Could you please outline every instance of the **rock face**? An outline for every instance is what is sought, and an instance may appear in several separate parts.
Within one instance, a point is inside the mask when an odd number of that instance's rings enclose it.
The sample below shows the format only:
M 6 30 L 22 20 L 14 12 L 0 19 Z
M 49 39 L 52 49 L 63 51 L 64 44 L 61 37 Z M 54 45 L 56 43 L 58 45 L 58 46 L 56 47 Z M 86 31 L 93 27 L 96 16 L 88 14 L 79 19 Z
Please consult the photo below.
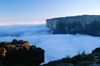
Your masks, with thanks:
M 15 39 L 11 42 L 0 42 L 0 66 L 2 65 L 3 66 L 37 66 L 43 62 L 44 62 L 44 50 L 40 48 L 36 48 L 36 46 L 29 46 L 29 42 L 24 40 L 19 40 L 19 41 L 16 39 Z
M 100 15 L 81 15 L 83 16 L 79 16 L 65 17 L 59 18 L 47 19 L 46 22 L 47 27 L 52 28 L 54 30 L 54 34 L 78 34 L 76 33 L 82 34 L 86 34 L 96 36 L 100 36 Z

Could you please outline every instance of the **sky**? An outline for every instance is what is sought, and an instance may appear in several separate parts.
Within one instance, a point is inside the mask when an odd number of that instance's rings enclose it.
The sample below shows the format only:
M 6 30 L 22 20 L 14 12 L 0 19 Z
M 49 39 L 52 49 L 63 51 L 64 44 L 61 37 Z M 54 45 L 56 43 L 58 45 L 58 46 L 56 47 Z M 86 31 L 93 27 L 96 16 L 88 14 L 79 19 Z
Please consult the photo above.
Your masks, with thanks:
M 15 22 L 30 21 L 46 21 L 46 19 L 49 19 L 57 17 L 64 17 L 68 16 L 81 15 L 85 14 L 96 15 L 100 15 L 100 0 L 0 0 L 0 22 Z

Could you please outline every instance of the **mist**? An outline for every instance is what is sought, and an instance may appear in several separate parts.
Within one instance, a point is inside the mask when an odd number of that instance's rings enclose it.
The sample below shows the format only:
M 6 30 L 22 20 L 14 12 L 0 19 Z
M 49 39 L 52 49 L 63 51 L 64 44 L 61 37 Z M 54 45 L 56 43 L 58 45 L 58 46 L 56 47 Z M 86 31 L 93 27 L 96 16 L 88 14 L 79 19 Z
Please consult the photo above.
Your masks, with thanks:
M 36 25 L 14 25 L 0 26 L 0 41 L 3 42 L 5 41 L 10 42 L 14 39 L 23 40 L 29 41 L 29 44 L 32 45 L 37 45 L 35 46 L 40 47 L 45 50 L 45 63 L 49 62 L 50 61 L 56 60 L 66 57 L 68 54 L 71 57 L 78 54 L 79 51 L 80 53 L 85 50 L 85 51 L 87 54 L 93 52 L 91 51 L 98 47 L 100 47 L 100 37 L 96 37 L 87 35 L 83 35 L 77 34 L 78 35 L 62 34 L 57 34 L 53 35 L 51 29 L 45 26 L 47 25 L 43 24 L 38 24 Z

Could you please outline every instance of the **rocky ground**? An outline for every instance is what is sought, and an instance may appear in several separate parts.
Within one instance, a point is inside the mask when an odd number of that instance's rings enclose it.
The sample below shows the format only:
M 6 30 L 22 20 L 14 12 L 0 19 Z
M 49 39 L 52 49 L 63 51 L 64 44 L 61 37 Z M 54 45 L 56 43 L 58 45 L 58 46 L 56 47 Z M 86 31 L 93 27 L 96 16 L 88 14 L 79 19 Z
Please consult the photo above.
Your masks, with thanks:
M 44 63 L 44 50 L 40 48 L 38 48 L 35 46 L 29 46 L 29 42 L 24 40 L 19 40 L 19 41 L 16 39 L 15 39 L 11 42 L 0 42 L 0 66 L 39 66 L 43 61 Z
M 79 52 L 78 55 L 75 56 L 71 58 L 68 56 L 67 57 L 60 60 L 54 61 L 52 61 L 48 63 L 43 65 L 44 66 L 100 66 L 100 48 L 95 48 L 97 49 L 93 50 L 91 54 L 85 54 L 85 51 L 82 51 L 84 52 L 80 54 Z

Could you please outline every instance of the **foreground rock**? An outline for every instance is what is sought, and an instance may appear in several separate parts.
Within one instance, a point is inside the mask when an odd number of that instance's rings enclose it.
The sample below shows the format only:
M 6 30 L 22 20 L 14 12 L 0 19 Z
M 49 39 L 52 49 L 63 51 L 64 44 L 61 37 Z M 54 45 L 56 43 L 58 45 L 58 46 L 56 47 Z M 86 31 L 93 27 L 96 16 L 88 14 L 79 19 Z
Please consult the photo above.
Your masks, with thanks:
M 81 53 L 77 53 L 79 54 L 71 58 L 68 56 L 67 57 L 60 60 L 54 61 L 52 61 L 48 63 L 43 65 L 44 66 L 100 66 L 100 47 L 98 48 L 97 48 L 94 50 L 93 50 L 91 54 L 85 54 L 85 51 L 84 51 L 80 54 Z
M 43 61 L 44 63 L 44 50 L 40 48 L 36 48 L 36 46 L 29 46 L 29 42 L 24 40 L 19 40 L 19 41 L 16 39 L 15 39 L 11 42 L 0 42 L 0 66 L 2 65 L 3 66 L 39 66 Z
M 59 18 L 47 19 L 46 21 L 47 27 L 51 28 L 55 31 L 52 33 L 57 34 L 78 34 L 76 33 L 82 34 L 86 34 L 94 36 L 100 36 L 100 28 L 99 30 L 100 26 L 100 15 L 81 15 L 83 16 L 79 16 L 65 17 Z

